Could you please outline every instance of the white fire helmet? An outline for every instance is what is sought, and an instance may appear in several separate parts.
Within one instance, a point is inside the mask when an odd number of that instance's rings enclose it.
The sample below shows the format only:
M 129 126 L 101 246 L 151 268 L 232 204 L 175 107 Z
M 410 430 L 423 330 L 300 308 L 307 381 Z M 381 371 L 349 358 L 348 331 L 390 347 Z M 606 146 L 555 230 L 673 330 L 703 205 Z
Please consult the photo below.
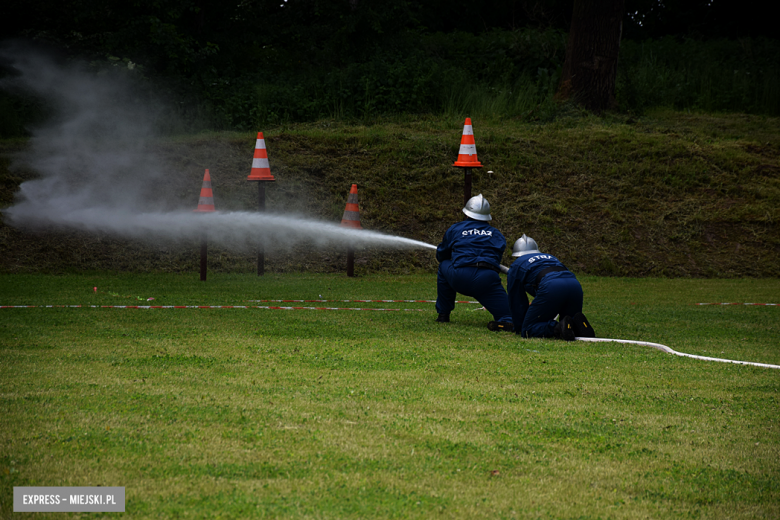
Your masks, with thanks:
M 538 249 L 537 242 L 536 244 L 535 240 L 523 234 L 522 237 L 517 240 L 513 246 L 513 250 L 512 257 L 519 257 L 528 254 L 542 253 Z
M 492 220 L 490 213 L 490 203 L 484 198 L 482 194 L 478 195 L 470 198 L 462 210 L 464 214 L 474 219 L 482 221 L 488 221 Z

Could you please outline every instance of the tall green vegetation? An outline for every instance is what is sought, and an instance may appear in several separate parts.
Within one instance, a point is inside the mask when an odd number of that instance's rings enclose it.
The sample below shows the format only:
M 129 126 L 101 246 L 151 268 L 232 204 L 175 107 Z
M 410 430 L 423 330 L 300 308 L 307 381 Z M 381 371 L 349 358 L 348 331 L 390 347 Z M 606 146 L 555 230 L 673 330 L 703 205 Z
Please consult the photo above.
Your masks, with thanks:
M 420 35 L 401 43 L 391 52 L 382 51 L 363 60 L 337 66 L 322 66 L 304 70 L 292 68 L 274 75 L 259 74 L 254 77 L 247 77 L 238 89 L 227 82 L 209 92 L 209 100 L 228 128 L 249 129 L 262 125 L 316 120 L 324 118 L 369 120 L 378 116 L 402 114 L 478 112 L 484 114 L 514 116 L 527 113 L 536 106 L 550 99 L 557 80 L 557 70 L 563 55 L 565 34 L 554 30 L 527 30 L 507 31 L 495 30 L 479 36 L 467 33 Z
M 560 111 L 553 99 L 564 58 L 566 33 L 552 25 L 514 29 L 496 27 L 480 32 L 463 30 L 437 31 L 424 27 L 393 26 L 388 20 L 400 13 L 391 9 L 371 14 L 343 14 L 351 22 L 327 35 L 337 13 L 315 15 L 309 33 L 295 32 L 296 15 L 284 12 L 261 18 L 264 25 L 292 23 L 291 28 L 275 27 L 269 42 L 240 24 L 234 39 L 211 35 L 219 44 L 181 32 L 192 13 L 182 12 L 178 23 L 164 23 L 152 13 L 103 37 L 102 43 L 81 49 L 96 71 L 121 68 L 158 92 L 161 88 L 175 102 L 177 115 L 190 127 L 242 130 L 323 119 L 370 121 L 381 116 L 415 114 L 553 120 Z M 777 116 L 780 112 L 780 41 L 766 38 L 715 39 L 669 36 L 655 39 L 623 40 L 618 68 L 617 97 L 620 111 L 638 115 L 656 106 L 701 111 L 728 111 Z M 21 136 L 36 112 L 30 101 L 0 90 L 0 137 Z M 140 30 L 151 43 L 131 43 Z M 375 34 L 366 34 L 364 25 L 376 24 Z
M 668 37 L 641 42 L 625 41 L 621 50 L 618 87 L 621 109 L 639 112 L 651 107 L 667 107 L 708 111 L 729 111 L 773 115 L 780 114 L 780 41 L 763 38 L 734 40 L 723 39 L 707 41 Z
M 393 52 L 375 54 L 364 60 L 337 66 L 303 70 L 292 69 L 269 75 L 246 76 L 239 82 L 221 81 L 206 93 L 206 102 L 223 128 L 250 129 L 283 123 L 312 121 L 324 118 L 367 121 L 379 116 L 430 113 L 442 115 L 552 120 L 561 110 L 553 101 L 565 50 L 565 32 L 551 29 L 524 29 L 515 31 L 497 30 L 478 35 L 463 33 L 416 35 Z M 623 42 L 618 70 L 617 94 L 620 111 L 637 114 L 659 107 L 714 112 L 727 111 L 769 115 L 780 115 L 780 41 L 763 38 L 735 40 L 701 40 L 667 37 L 657 40 Z

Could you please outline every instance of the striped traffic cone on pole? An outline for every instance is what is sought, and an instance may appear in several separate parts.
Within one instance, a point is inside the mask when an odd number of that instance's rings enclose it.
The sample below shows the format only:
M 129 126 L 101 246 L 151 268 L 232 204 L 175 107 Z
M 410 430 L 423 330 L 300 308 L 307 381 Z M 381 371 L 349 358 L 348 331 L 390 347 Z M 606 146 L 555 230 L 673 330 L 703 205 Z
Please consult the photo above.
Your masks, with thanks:
M 360 218 L 358 202 L 357 188 L 357 184 L 352 184 L 348 197 L 344 213 L 341 222 L 341 226 L 357 229 L 362 229 L 360 222 Z
M 247 179 L 249 181 L 274 181 L 275 179 L 271 173 L 264 137 L 262 132 L 258 132 L 256 141 L 251 172 Z
M 215 211 L 213 196 L 212 185 L 209 170 L 206 168 L 197 208 L 194 212 L 199 213 L 209 213 Z M 206 281 L 207 275 L 207 238 L 205 230 L 201 238 L 201 248 L 200 281 Z
M 247 179 L 249 181 L 258 181 L 258 212 L 265 212 L 265 183 L 275 181 L 275 179 L 271 173 L 263 132 L 259 132 L 257 136 L 253 159 L 251 172 Z M 264 245 L 259 242 L 257 246 L 257 275 L 261 277 L 264 273 Z
M 204 176 L 197 209 L 192 211 L 201 213 L 208 212 L 214 212 L 215 209 L 213 197 L 212 186 L 209 169 L 206 169 Z
M 360 218 L 358 202 L 357 188 L 357 184 L 352 184 L 348 197 L 344 213 L 341 222 L 341 226 L 354 229 L 362 229 L 360 222 Z M 347 252 L 347 276 L 354 277 L 354 248 L 349 244 Z
M 471 173 L 471 168 L 479 168 L 483 166 L 478 160 L 473 131 L 472 123 L 470 118 L 466 118 L 462 135 L 458 159 L 452 166 L 464 168 L 464 206 L 471 197 L 472 180 Z
M 472 123 L 470 118 L 466 118 L 463 131 L 462 136 L 458 159 L 453 165 L 459 167 L 482 167 L 482 164 L 478 160 L 473 131 Z

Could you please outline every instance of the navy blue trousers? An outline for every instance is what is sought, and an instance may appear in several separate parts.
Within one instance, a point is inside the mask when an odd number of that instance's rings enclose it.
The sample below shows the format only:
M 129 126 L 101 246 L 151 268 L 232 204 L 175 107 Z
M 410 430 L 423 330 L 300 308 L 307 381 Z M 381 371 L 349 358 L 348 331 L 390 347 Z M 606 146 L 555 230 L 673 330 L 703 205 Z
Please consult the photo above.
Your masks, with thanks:
M 536 295 L 529 307 L 521 328 L 521 337 L 554 337 L 554 327 L 558 324 L 554 319 L 556 315 L 573 317 L 577 312 L 582 312 L 583 302 L 583 292 L 579 281 L 568 272 L 564 275 L 557 273 L 551 273 L 543 278 Z
M 489 269 L 473 267 L 467 267 L 453 268 L 451 260 L 445 260 L 440 263 L 437 278 L 437 296 L 436 309 L 439 314 L 449 314 L 454 308 L 457 293 L 472 297 L 482 305 L 492 314 L 495 321 L 510 322 L 512 321 L 507 295 L 498 273 Z

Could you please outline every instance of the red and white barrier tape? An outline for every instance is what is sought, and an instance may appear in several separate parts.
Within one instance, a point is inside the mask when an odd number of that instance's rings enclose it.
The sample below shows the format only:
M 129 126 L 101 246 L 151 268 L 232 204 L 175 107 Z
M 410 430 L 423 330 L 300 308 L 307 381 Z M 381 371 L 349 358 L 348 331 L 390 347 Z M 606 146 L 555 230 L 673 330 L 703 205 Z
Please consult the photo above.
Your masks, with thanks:
M 592 338 L 578 337 L 574 339 L 579 341 L 596 342 L 614 342 L 641 345 L 648 346 L 673 355 L 701 360 L 736 364 L 754 366 L 758 367 L 780 369 L 780 365 L 776 365 L 752 362 L 732 360 L 708 357 L 684 353 L 676 351 L 667 346 L 661 344 L 648 342 L 629 340 L 601 338 Z
M 700 306 L 709 305 L 720 305 L 722 306 L 731 305 L 758 306 L 778 306 L 778 303 L 740 303 L 734 302 L 732 303 L 728 302 L 723 303 L 695 303 Z
M 366 311 L 429 311 L 429 309 L 368 308 L 359 308 L 319 307 L 287 306 L 184 306 L 160 305 L 156 306 L 148 305 L 3 305 L 0 309 L 21 308 L 99 308 L 122 309 L 253 309 L 276 310 L 323 310 Z

